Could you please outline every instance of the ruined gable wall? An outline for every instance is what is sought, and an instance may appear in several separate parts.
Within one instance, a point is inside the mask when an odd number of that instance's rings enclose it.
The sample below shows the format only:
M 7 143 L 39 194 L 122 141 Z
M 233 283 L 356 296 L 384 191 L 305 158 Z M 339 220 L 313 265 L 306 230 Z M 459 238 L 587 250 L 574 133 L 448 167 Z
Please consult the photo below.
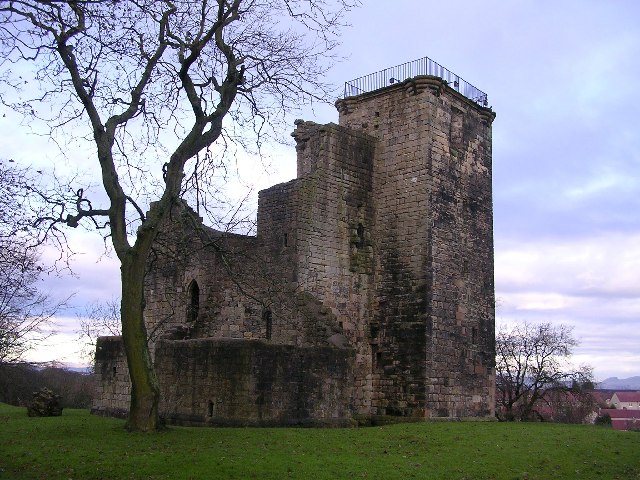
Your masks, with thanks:
M 252 264 L 257 245 L 255 237 L 221 233 L 202 225 L 201 220 L 188 206 L 180 205 L 173 209 L 171 217 L 161 228 L 149 258 L 145 292 L 145 320 L 152 347 L 161 336 L 172 329 L 180 328 L 182 334 L 192 337 L 241 338 L 264 338 L 266 333 L 260 303 L 242 293 L 242 281 L 246 277 L 245 266 Z M 197 293 L 194 298 L 193 282 L 197 285 Z
M 259 228 L 259 238 L 218 232 L 204 226 L 191 210 L 184 206 L 174 212 L 171 221 L 164 225 L 155 244 L 146 279 L 146 300 L 145 318 L 153 343 L 165 333 L 178 329 L 173 338 L 213 338 L 266 339 L 274 343 L 296 345 L 326 344 L 326 339 L 340 330 L 334 315 L 328 310 L 324 312 L 318 299 L 301 296 L 295 280 L 297 253 L 284 245 L 281 231 L 289 228 L 287 216 L 280 218 L 278 212 L 287 211 L 287 184 L 271 188 L 271 195 L 261 195 L 260 224 L 266 224 L 268 228 Z M 193 281 L 198 285 L 197 309 L 193 308 Z M 273 200 L 272 204 L 264 208 L 265 198 Z M 266 209 L 271 217 L 263 215 Z M 273 226 L 284 225 L 283 230 Z
M 335 315 L 343 334 L 356 351 L 356 367 L 354 375 L 354 408 L 361 413 L 369 413 L 371 388 L 371 355 L 369 341 L 369 320 L 372 315 L 371 307 L 374 254 L 371 235 L 374 228 L 374 200 L 372 188 L 375 142 L 371 137 L 331 124 L 325 125 L 298 121 L 294 134 L 298 159 L 298 177 L 295 194 L 296 202 L 295 215 L 297 266 L 297 281 L 303 290 L 318 299 Z
M 340 124 L 363 131 L 379 139 L 374 178 L 376 197 L 376 304 L 378 313 L 374 326 L 377 331 L 374 340 L 374 392 L 373 413 L 418 416 L 449 416 L 488 415 L 492 414 L 494 313 L 491 196 L 491 113 L 473 104 L 434 77 L 418 77 L 411 81 L 379 91 L 339 101 Z

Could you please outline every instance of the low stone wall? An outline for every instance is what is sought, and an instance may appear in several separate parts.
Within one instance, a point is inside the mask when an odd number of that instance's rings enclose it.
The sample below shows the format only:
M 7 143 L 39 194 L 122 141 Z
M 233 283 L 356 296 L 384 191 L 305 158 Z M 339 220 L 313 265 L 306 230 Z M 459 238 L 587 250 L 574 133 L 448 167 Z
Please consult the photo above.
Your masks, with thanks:
M 160 411 L 169 423 L 187 425 L 279 426 L 284 425 L 350 425 L 353 421 L 352 397 L 354 350 L 331 347 L 301 347 L 271 344 L 260 340 L 192 339 L 188 340 L 161 340 L 156 344 L 155 361 L 162 393 Z M 96 357 L 99 389 L 92 411 L 97 414 L 120 416 L 127 411 L 130 391 L 130 383 L 117 376 L 124 362 L 123 350 L 118 337 L 101 337 Z
M 131 387 L 126 359 L 124 352 L 124 347 L 120 336 L 107 336 L 98 338 L 96 343 L 95 366 L 95 373 L 97 377 L 96 386 L 91 412 L 92 414 L 125 418 L 128 413 L 130 399 Z

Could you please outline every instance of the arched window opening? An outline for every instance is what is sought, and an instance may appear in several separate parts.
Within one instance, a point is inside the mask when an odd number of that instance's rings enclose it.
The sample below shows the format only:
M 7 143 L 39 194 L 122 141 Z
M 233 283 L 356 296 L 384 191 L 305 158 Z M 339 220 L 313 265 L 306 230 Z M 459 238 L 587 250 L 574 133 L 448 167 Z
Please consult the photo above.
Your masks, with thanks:
M 358 225 L 356 231 L 357 236 L 356 247 L 359 249 L 364 247 L 365 243 L 365 229 L 362 223 L 358 223 Z
M 262 314 L 263 321 L 265 322 L 266 332 L 266 339 L 270 340 L 272 337 L 272 313 L 269 309 L 265 309 Z
M 195 280 L 190 283 L 188 290 L 189 302 L 187 308 L 187 321 L 191 323 L 195 323 L 198 318 L 199 310 L 200 299 L 200 295 L 199 286 Z
M 209 401 L 208 404 L 208 417 L 212 417 L 214 412 L 214 405 L 212 401 Z

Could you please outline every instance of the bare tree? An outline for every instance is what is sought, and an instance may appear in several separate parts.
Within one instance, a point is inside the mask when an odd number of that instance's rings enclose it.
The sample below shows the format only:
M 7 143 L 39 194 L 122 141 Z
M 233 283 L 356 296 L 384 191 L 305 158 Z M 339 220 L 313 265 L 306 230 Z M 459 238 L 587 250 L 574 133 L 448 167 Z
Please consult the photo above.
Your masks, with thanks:
M 63 307 L 65 302 L 55 302 L 47 295 L 38 290 L 37 283 L 41 274 L 41 269 L 38 265 L 34 253 L 29 251 L 14 251 L 10 257 L 5 250 L 3 257 L 2 276 L 0 276 L 0 364 L 18 362 L 23 360 L 24 354 L 46 340 L 51 333 L 51 322 L 55 314 Z
M 80 353 L 84 358 L 93 363 L 97 339 L 101 336 L 121 336 L 120 306 L 120 300 L 113 299 L 102 303 L 97 302 L 90 305 L 79 319 L 78 339 L 83 345 Z
M 28 204 L 29 193 L 35 183 L 31 170 L 19 167 L 13 161 L 0 161 L 0 270 L 2 274 L 0 278 L 0 364 L 22 362 L 25 353 L 44 341 L 50 334 L 51 319 L 64 305 L 66 301 L 54 301 L 38 289 L 37 285 L 44 270 L 38 260 L 40 240 L 38 233 L 31 228 L 31 219 Z
M 145 263 L 160 223 L 169 216 L 173 205 L 187 193 L 186 173 L 193 171 L 202 182 L 189 182 L 201 190 L 208 176 L 201 173 L 223 165 L 219 151 L 209 148 L 219 139 L 223 146 L 249 138 L 258 149 L 291 107 L 325 99 L 330 92 L 322 79 L 334 50 L 343 12 L 351 6 L 348 0 L 136 0 L 63 0 L 59 1 L 9 1 L 0 3 L 0 43 L 4 83 L 11 91 L 0 95 L 2 103 L 51 127 L 51 135 L 74 134 L 92 140 L 106 198 L 103 202 L 87 185 L 46 197 L 53 209 L 39 220 L 50 225 L 64 223 L 72 228 L 84 223 L 106 230 L 121 264 L 121 315 L 123 339 L 132 385 L 131 402 L 127 428 L 147 432 L 158 428 L 159 390 L 148 348 L 143 316 Z M 25 85 L 21 64 L 31 62 L 35 69 Z
M 572 388 L 591 381 L 592 373 L 590 367 L 584 366 L 574 370 L 568 362 L 574 348 L 578 343 L 572 335 L 572 329 L 565 325 L 554 326 L 549 323 L 536 324 L 520 323 L 509 329 L 500 329 L 496 336 L 496 362 L 497 416 L 503 420 L 528 420 L 534 418 L 536 411 L 536 404 L 549 398 L 551 392 L 568 391 Z

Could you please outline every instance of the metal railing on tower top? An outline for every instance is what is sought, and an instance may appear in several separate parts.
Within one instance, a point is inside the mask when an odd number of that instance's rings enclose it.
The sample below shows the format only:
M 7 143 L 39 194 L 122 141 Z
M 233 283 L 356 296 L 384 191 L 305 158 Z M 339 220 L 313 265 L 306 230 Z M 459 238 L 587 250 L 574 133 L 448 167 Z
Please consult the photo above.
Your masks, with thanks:
M 441 78 L 452 88 L 483 107 L 488 107 L 488 98 L 487 94 L 436 62 L 427 57 L 416 60 L 392 67 L 349 81 L 345 82 L 344 97 L 360 95 L 369 92 L 421 75 L 429 75 Z

